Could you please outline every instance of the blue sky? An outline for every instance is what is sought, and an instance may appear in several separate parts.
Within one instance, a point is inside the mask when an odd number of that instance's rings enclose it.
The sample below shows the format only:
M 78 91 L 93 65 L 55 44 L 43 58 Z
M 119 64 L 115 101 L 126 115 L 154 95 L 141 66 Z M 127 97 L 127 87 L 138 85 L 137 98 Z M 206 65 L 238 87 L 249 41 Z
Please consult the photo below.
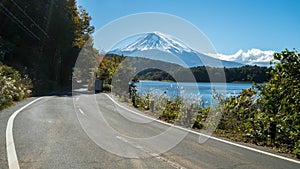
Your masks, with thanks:
M 296 48 L 299 52 L 300 44 L 300 1 L 296 0 L 126 0 L 77 0 L 78 5 L 83 6 L 89 13 L 92 18 L 92 25 L 95 25 L 96 30 L 101 28 L 114 20 L 127 15 L 144 12 L 162 12 L 178 16 L 190 22 L 200 29 L 205 34 L 215 47 L 218 53 L 229 54 L 234 54 L 240 49 L 246 51 L 255 48 L 263 50 L 273 50 L 279 52 L 286 48 L 291 49 Z

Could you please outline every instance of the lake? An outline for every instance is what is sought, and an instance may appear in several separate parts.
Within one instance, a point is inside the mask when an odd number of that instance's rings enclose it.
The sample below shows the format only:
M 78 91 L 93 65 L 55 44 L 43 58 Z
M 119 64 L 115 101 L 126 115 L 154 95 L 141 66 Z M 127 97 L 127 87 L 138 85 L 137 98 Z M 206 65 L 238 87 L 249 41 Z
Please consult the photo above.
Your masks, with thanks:
M 217 93 L 221 94 L 225 97 L 233 96 L 238 94 L 245 89 L 253 87 L 251 83 L 217 83 L 201 82 L 197 83 L 181 82 L 171 82 L 151 81 L 141 81 L 136 83 L 137 87 L 137 93 L 142 96 L 146 93 L 150 93 L 151 96 L 163 96 L 173 98 L 171 97 L 180 96 L 184 98 L 193 102 L 197 102 L 202 101 L 205 106 L 209 105 L 212 100 L 213 93 Z

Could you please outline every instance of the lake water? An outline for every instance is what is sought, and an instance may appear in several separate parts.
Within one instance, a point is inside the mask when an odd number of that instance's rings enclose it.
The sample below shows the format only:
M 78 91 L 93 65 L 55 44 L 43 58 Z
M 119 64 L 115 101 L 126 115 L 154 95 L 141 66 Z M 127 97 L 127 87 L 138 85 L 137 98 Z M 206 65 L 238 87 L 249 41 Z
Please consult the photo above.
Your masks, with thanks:
M 141 81 L 137 83 L 136 82 L 138 94 L 142 96 L 146 93 L 150 93 L 150 95 L 155 96 L 164 96 L 172 98 L 176 96 L 180 96 L 190 100 L 194 102 L 198 102 L 201 100 L 206 106 L 210 104 L 212 100 L 213 93 L 217 93 L 221 94 L 225 97 L 233 96 L 238 94 L 245 89 L 252 87 L 252 84 L 248 83 L 211 83 L 201 82 L 197 83 L 181 82 L 170 82 L 150 81 Z

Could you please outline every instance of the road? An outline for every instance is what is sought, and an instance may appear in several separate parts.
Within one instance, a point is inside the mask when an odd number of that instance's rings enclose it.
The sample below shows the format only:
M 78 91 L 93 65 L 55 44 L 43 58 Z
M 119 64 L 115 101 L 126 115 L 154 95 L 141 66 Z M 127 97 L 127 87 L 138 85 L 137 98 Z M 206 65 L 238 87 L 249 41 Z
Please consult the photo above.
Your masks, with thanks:
M 111 168 L 113 169 L 120 168 L 212 168 L 232 169 L 233 168 L 272 168 L 293 169 L 300 168 L 300 163 L 290 161 L 261 153 L 213 139 L 209 139 L 203 143 L 199 143 L 199 135 L 196 133 L 190 133 L 175 127 L 171 127 L 165 124 L 138 115 L 127 108 L 117 105 L 110 99 L 108 95 L 102 94 L 92 95 L 90 94 L 71 95 L 50 96 L 44 97 L 27 107 L 16 116 L 13 122 L 13 135 L 14 143 L 19 165 L 21 169 L 33 168 L 75 168 Z M 8 120 L 13 113 L 36 98 L 32 98 L 21 102 L 10 108 L 0 112 L 0 169 L 8 168 L 7 148 L 5 135 Z

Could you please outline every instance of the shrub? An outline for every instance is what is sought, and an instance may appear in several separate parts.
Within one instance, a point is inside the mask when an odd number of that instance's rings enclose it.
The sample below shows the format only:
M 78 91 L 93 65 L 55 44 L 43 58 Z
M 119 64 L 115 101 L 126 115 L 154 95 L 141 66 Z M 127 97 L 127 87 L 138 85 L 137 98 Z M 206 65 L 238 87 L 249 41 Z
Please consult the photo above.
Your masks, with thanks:
M 31 81 L 27 76 L 21 77 L 20 73 L 14 69 L 8 66 L 0 64 L 0 88 L 1 86 L 0 95 L 0 109 L 1 109 L 5 108 L 10 105 L 15 101 L 19 101 L 31 95 L 31 91 L 32 85 Z
M 268 117 L 268 119 L 272 119 L 276 124 L 276 131 L 275 144 L 279 147 L 287 149 L 287 151 L 293 152 L 296 156 L 300 156 L 300 114 L 300 54 L 295 51 L 290 51 L 286 50 L 282 52 L 274 54 L 274 59 L 278 61 L 275 67 L 270 72 L 273 77 L 271 79 L 269 83 L 261 88 L 261 106 L 262 110 Z
M 176 97 L 172 100 L 167 101 L 166 107 L 165 108 L 162 113 L 162 114 L 159 118 L 165 121 L 170 123 L 174 123 L 176 119 L 177 119 L 181 109 L 182 103 L 182 98 L 180 97 Z
M 273 54 L 276 61 L 276 66 L 272 68 L 270 73 L 272 77 L 266 85 L 261 86 L 257 86 L 259 90 L 259 97 L 257 97 L 257 92 L 252 89 L 245 89 L 239 96 L 226 99 L 223 109 L 223 116 L 219 124 L 218 129 L 231 133 L 236 134 L 244 138 L 244 141 L 252 142 L 258 144 L 268 144 L 274 146 L 280 149 L 280 151 L 294 153 L 295 156 L 300 157 L 300 54 L 295 51 L 290 51 L 286 50 L 282 52 Z M 272 127 L 274 130 L 270 131 Z
M 206 108 L 201 108 L 198 110 L 196 118 L 194 123 L 192 127 L 193 128 L 201 129 L 203 128 L 207 117 L 210 110 L 210 107 Z

